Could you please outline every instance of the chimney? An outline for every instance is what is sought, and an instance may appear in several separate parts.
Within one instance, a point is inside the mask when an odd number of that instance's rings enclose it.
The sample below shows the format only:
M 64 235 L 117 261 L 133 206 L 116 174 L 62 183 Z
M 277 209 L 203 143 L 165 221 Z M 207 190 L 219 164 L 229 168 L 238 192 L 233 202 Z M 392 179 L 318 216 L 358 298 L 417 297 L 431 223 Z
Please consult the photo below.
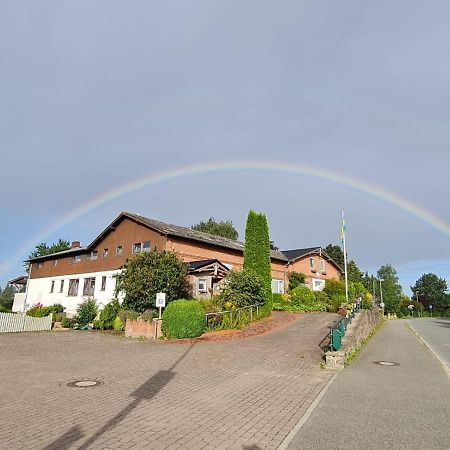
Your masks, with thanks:
M 71 246 L 72 249 L 79 248 L 80 246 L 80 241 L 74 240 L 76 241 L 72 241 Z

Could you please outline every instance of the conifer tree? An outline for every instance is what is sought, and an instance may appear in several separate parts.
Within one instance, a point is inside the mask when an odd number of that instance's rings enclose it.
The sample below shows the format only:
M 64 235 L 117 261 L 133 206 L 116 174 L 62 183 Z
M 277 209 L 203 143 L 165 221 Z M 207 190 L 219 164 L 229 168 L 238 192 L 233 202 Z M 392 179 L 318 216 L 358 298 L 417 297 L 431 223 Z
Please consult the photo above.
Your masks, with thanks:
M 266 303 L 271 311 L 273 302 L 272 299 L 271 282 L 272 278 L 271 273 L 271 265 L 269 232 L 267 220 L 265 215 L 251 210 L 248 215 L 245 234 L 244 261 L 243 265 L 245 270 L 249 269 L 253 271 L 258 275 L 262 282 L 266 293 Z

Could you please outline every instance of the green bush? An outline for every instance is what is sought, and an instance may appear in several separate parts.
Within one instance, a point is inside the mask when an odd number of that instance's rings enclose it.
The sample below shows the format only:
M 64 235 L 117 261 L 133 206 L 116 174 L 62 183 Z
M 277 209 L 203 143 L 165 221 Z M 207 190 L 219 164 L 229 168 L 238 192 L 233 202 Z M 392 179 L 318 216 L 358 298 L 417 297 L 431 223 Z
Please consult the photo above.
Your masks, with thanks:
M 290 272 L 288 276 L 289 278 L 289 291 L 291 291 L 297 287 L 305 284 L 305 277 L 306 277 L 304 273 L 296 272 Z
M 331 279 L 332 280 L 326 280 L 325 285 L 323 292 L 331 299 L 332 299 L 334 295 L 342 295 L 345 297 L 346 292 L 345 291 L 345 284 L 343 281 Z
M 0 305 L 0 312 L 9 313 L 11 313 L 11 310 L 8 309 L 2 305 Z
M 205 311 L 198 301 L 192 300 L 177 300 L 168 304 L 163 314 L 162 331 L 163 335 L 168 338 L 178 339 L 183 338 L 190 338 L 200 336 L 206 329 Z
M 114 330 L 118 332 L 122 332 L 124 329 L 124 323 L 118 315 L 114 320 L 113 325 Z
M 138 316 L 139 318 L 139 314 L 137 311 L 131 310 L 121 310 L 118 316 L 123 324 L 125 325 L 127 319 L 132 320 L 137 320 Z
M 159 316 L 158 312 L 154 310 L 150 309 L 148 309 L 142 313 L 138 318 L 138 319 L 150 322 L 155 318 Z
M 81 327 L 86 325 L 91 322 L 93 322 L 97 315 L 98 311 L 98 307 L 95 299 L 88 298 L 83 302 L 78 305 L 77 310 L 76 321 Z
M 70 318 L 64 317 L 61 322 L 61 326 L 64 328 L 72 328 L 72 327 L 74 324 L 74 320 Z
M 119 302 L 116 298 L 111 300 L 102 310 L 99 317 L 98 325 L 100 329 L 112 329 L 115 319 L 118 315 L 120 310 L 120 306 Z
M 290 296 L 291 304 L 296 310 L 308 312 L 317 311 L 326 311 L 326 305 L 317 301 L 314 292 L 305 286 L 299 286 L 292 291 L 291 290 Z
M 226 279 L 226 285 L 221 294 L 220 295 L 222 304 L 228 309 L 232 307 L 238 308 L 262 303 L 266 303 L 266 292 L 259 276 L 253 271 L 249 269 L 241 271 L 231 271 Z
M 55 314 L 64 312 L 64 307 L 60 304 L 55 304 L 50 306 L 44 307 L 39 304 L 38 304 L 29 309 L 26 313 L 28 316 L 37 317 L 45 317 L 49 315 L 51 312 L 55 317 Z

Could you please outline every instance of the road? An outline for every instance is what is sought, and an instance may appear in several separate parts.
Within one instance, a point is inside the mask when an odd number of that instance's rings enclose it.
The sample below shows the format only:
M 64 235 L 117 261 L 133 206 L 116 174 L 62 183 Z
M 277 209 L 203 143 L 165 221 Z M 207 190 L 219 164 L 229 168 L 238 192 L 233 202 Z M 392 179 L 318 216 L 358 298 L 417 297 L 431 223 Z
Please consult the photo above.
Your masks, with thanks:
M 421 450 L 450 449 L 449 419 L 450 415 L 450 379 L 440 362 L 426 346 L 414 334 L 405 320 L 393 320 L 385 323 L 364 349 L 357 360 L 338 375 L 308 419 L 288 445 L 288 449 L 416 449 Z M 436 342 L 440 342 L 440 331 L 435 332 L 434 328 L 439 328 L 440 324 L 431 322 L 426 336 L 436 336 Z M 396 363 L 392 366 L 376 364 L 381 361 Z M 447 333 L 449 328 L 441 327 Z
M 447 367 L 450 371 L 450 318 L 430 318 L 428 319 L 412 319 L 408 321 L 411 326 L 420 337 L 437 356 Z

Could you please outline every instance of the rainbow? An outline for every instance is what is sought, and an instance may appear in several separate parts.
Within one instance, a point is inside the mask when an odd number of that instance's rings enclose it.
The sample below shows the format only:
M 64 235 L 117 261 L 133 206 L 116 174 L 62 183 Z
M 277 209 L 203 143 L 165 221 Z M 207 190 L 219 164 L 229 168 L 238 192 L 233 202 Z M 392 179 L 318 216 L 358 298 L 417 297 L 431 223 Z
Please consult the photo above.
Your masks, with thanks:
M 353 177 L 310 165 L 274 162 L 275 161 L 227 161 L 188 165 L 152 173 L 103 193 L 91 199 L 70 212 L 35 236 L 26 243 L 0 267 L 1 276 L 15 263 L 23 258 L 37 242 L 41 242 L 60 229 L 93 210 L 124 195 L 156 184 L 193 176 L 216 173 L 243 172 L 277 172 L 311 177 L 335 183 L 369 195 L 391 205 L 430 226 L 445 236 L 450 238 L 450 226 L 434 215 L 404 198 L 374 185 Z

